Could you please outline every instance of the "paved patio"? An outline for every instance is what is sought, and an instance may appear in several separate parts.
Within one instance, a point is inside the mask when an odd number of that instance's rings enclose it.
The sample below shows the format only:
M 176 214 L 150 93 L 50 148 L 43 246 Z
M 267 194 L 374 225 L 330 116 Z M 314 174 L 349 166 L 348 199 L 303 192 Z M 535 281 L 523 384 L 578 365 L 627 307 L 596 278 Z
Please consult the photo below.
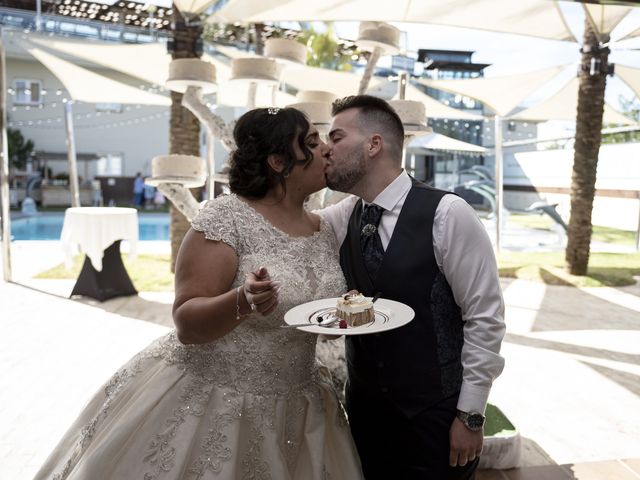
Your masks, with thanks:
M 550 286 L 518 280 L 502 282 L 506 301 L 508 333 L 503 346 L 506 368 L 492 390 L 490 401 L 499 406 L 519 429 L 523 439 L 522 468 L 502 471 L 480 471 L 478 480 L 570 479 L 591 480 L 640 479 L 640 297 L 640 285 L 614 289 L 582 289 Z M 67 300 L 73 281 L 31 280 L 34 272 L 62 261 L 62 254 L 40 242 L 15 242 L 13 267 L 17 284 L 0 282 L 1 321 L 0 362 L 4 365 L 0 391 L 0 479 L 29 480 L 92 393 L 130 356 L 170 328 L 172 293 L 144 293 L 99 303 L 89 299 Z M 156 244 L 147 248 L 163 249 Z

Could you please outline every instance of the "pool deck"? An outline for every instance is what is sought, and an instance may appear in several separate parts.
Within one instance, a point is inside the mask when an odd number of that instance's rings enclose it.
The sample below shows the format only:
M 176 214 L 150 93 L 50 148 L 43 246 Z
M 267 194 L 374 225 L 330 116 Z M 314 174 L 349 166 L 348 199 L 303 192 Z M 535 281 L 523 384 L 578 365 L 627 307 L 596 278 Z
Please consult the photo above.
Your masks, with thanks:
M 507 366 L 492 390 L 490 400 L 502 409 L 519 430 L 523 440 L 521 468 L 506 470 L 482 470 L 476 480 L 640 480 L 640 365 L 640 284 L 621 288 L 576 288 L 505 279 L 502 283 L 506 305 L 507 334 L 502 350 Z M 93 392 L 130 356 L 171 328 L 172 292 L 146 292 L 101 303 L 85 298 L 67 299 L 74 281 L 32 279 L 33 275 L 64 260 L 59 242 L 22 242 L 14 243 L 12 261 L 15 283 L 0 282 L 1 320 L 4 334 L 0 337 L 0 362 L 4 365 L 0 393 L 0 479 L 29 480 Z M 168 242 L 139 242 L 138 252 L 168 253 Z

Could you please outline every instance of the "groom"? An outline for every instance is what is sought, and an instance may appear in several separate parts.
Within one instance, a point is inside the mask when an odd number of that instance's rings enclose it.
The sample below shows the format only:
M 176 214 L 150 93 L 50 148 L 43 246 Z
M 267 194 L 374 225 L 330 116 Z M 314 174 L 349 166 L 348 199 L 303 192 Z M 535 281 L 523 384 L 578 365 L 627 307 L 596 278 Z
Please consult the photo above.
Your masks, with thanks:
M 330 152 L 325 173 L 329 188 L 356 195 L 319 212 L 333 227 L 340 246 L 340 260 L 349 287 L 370 296 L 381 291 L 382 298 L 399 301 L 412 307 L 416 314 L 414 320 L 400 328 L 382 333 L 346 337 L 348 379 L 346 390 L 346 406 L 350 424 L 367 479 L 440 480 L 473 478 L 483 443 L 484 412 L 492 381 L 501 373 L 504 363 L 499 351 L 505 328 L 503 320 L 504 309 L 494 254 L 486 233 L 476 214 L 465 201 L 449 192 L 434 189 L 412 179 L 402 168 L 404 130 L 401 120 L 387 102 L 375 97 L 360 95 L 337 100 L 333 105 L 333 120 L 329 135 Z

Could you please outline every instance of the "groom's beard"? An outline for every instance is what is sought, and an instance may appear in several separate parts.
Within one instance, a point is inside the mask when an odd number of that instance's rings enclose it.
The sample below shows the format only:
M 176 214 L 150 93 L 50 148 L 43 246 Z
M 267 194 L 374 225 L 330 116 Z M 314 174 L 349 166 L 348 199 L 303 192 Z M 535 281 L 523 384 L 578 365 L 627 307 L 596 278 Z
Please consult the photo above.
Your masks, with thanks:
M 332 190 L 342 192 L 351 193 L 354 187 L 363 177 L 366 171 L 366 163 L 364 153 L 357 146 L 355 149 L 340 160 L 334 160 L 333 164 L 333 168 L 330 174 L 328 172 L 326 175 L 327 186 Z

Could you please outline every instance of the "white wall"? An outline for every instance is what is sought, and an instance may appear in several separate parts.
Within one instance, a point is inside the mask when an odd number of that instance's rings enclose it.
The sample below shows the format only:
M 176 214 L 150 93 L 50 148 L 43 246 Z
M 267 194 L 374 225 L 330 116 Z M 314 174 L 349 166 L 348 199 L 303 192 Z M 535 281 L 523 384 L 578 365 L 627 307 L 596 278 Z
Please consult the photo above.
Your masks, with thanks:
M 150 174 L 151 159 L 157 155 L 169 153 L 169 107 L 134 105 L 124 105 L 123 113 L 97 114 L 95 104 L 73 104 L 76 149 L 77 153 L 114 153 L 123 155 L 123 175 L 132 176 L 138 171 Z M 25 138 L 33 140 L 35 144 L 35 149 L 52 152 L 66 152 L 63 105 L 62 100 L 68 94 L 56 95 L 56 90 L 65 88 L 47 69 L 38 62 L 16 58 L 7 58 L 7 85 L 13 86 L 13 79 L 24 78 L 41 80 L 47 92 L 44 108 L 32 107 L 28 110 L 19 106 L 13 107 L 13 95 L 7 95 L 8 122 L 21 131 Z M 53 162 L 49 165 L 55 173 L 68 171 L 66 162 Z M 131 78 L 120 75 L 112 71 L 99 72 L 118 80 L 131 82 Z M 91 162 L 89 168 L 91 177 L 95 174 L 95 163 Z M 79 164 L 79 175 L 84 176 L 85 165 Z M 21 121 L 25 123 L 21 127 L 16 124 Z

